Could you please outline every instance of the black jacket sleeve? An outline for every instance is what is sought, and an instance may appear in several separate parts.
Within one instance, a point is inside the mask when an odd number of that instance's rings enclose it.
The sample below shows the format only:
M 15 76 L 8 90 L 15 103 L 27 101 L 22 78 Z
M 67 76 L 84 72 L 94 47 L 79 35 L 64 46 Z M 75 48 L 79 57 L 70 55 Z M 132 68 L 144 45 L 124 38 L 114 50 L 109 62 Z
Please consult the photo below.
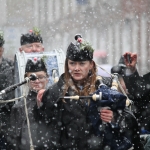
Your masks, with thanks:
M 42 120 L 46 123 L 50 123 L 52 119 L 55 115 L 57 112 L 59 106 L 59 102 L 58 104 L 57 101 L 59 97 L 59 87 L 58 89 L 57 84 L 55 84 L 51 86 L 50 85 L 49 89 L 47 89 L 44 93 L 42 99 L 41 106 L 39 109 L 37 105 L 35 105 L 34 110 L 33 109 L 34 115 L 36 120 Z
M 150 73 L 145 74 L 144 76 L 140 76 L 137 71 L 135 73 L 129 76 L 124 76 L 124 80 L 127 88 L 129 92 L 132 96 L 138 100 L 138 99 L 142 99 L 146 97 L 146 95 L 150 95 L 148 94 L 150 91 L 149 85 L 150 81 Z

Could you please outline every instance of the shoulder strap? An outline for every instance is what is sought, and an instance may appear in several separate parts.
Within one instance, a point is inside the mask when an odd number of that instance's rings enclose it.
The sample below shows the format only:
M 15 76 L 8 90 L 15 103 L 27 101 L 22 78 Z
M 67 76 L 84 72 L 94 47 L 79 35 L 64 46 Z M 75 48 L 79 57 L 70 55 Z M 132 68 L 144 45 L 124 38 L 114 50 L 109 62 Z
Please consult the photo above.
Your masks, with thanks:
M 135 115 L 127 108 L 126 107 L 123 111 L 128 114 L 129 114 L 135 119 L 136 119 Z

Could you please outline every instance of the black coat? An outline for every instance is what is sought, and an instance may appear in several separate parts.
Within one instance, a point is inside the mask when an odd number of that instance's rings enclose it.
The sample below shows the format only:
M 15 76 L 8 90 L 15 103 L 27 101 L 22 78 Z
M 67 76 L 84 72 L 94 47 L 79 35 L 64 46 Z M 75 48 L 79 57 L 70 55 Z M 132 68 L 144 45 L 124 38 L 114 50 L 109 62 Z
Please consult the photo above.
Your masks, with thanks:
M 109 136 L 107 133 L 105 138 L 109 141 L 108 142 L 111 146 L 111 150 L 126 150 L 130 148 L 130 143 L 133 147 L 133 150 L 144 150 L 143 147 L 143 146 L 140 141 L 140 136 L 139 127 L 136 119 L 134 115 L 127 109 L 123 110 L 125 111 L 119 111 L 116 113 L 114 113 L 115 122 L 118 122 L 114 124 L 114 127 L 112 122 L 111 127 L 112 128 L 110 128 L 112 132 L 109 133 L 111 133 Z
M 2 58 L 2 61 L 0 65 L 0 91 L 12 85 L 13 85 L 14 81 L 13 83 L 14 76 L 13 73 L 14 75 L 14 66 L 13 61 L 10 60 L 6 58 Z M 1 104 L 0 105 L 0 111 L 2 112 L 6 111 L 10 112 L 10 108 L 11 108 L 13 103 L 3 103 Z M 14 91 L 10 92 L 1 96 L 0 94 L 0 99 L 7 100 L 14 98 L 14 92 L 12 92 Z
M 87 115 L 88 108 L 86 104 L 79 101 L 72 100 L 72 101 L 69 100 L 64 103 L 60 100 L 58 99 L 61 95 L 62 96 L 64 81 L 63 82 L 63 77 L 61 76 L 58 82 L 50 87 L 44 94 L 42 100 L 43 106 L 39 109 L 35 109 L 35 114 L 41 114 L 41 119 L 45 119 L 41 121 L 43 121 L 49 126 L 49 130 L 51 133 L 50 141 L 49 146 L 51 150 L 53 149 L 55 150 L 56 148 L 61 150 L 61 149 L 65 150 L 70 149 L 79 149 L 87 150 L 89 146 L 87 142 L 91 133 L 91 124 L 88 120 Z M 89 143 L 94 143 L 95 138 L 97 141 L 96 145 L 99 145 L 98 141 L 100 140 L 93 134 L 93 138 L 91 142 L 90 140 Z M 56 104 L 57 99 L 60 102 L 57 103 Z M 38 113 L 36 112 L 39 111 Z
M 72 100 L 70 99 L 63 101 L 59 99 L 63 94 L 63 86 L 64 84 L 63 75 L 62 75 L 57 83 L 51 86 L 44 94 L 42 100 L 42 106 L 38 110 L 36 105 L 34 111 L 36 115 L 37 120 L 44 121 L 49 128 L 49 132 L 51 132 L 51 135 L 49 141 L 49 145 L 50 149 L 58 149 L 67 150 L 71 149 L 84 150 L 95 150 L 104 149 L 104 146 L 108 145 L 112 146 L 112 142 L 107 138 L 108 136 L 103 137 L 95 134 L 91 120 L 89 118 L 89 110 L 88 101 L 86 100 Z M 112 128 L 110 124 L 109 124 L 106 131 L 105 135 L 110 135 L 111 139 L 112 140 L 116 135 L 118 139 L 118 134 L 112 134 Z M 111 82 L 110 78 L 105 79 L 104 77 L 103 82 L 110 86 Z M 69 89 L 66 94 L 65 96 L 69 96 L 74 95 L 72 89 Z M 101 126 L 102 122 L 99 118 L 99 126 Z M 133 136 L 129 140 L 133 143 Z M 125 149 L 117 149 L 120 150 L 127 150 Z M 136 131 L 138 131 L 138 128 L 136 128 Z M 125 131 L 129 131 L 128 129 Z M 114 149 L 111 150 L 115 150 L 115 147 Z
M 13 144 L 16 144 L 15 149 L 18 150 L 29 150 L 30 148 L 29 138 L 27 122 L 25 111 L 25 109 L 24 100 L 22 100 L 20 101 L 12 107 L 11 116 L 11 125 L 13 129 L 12 130 L 12 139 L 11 139 Z M 33 91 L 29 91 L 26 101 L 27 105 L 28 114 L 30 125 L 31 135 L 34 147 L 35 150 L 39 150 L 46 149 L 44 146 L 44 144 L 46 148 L 46 141 L 43 136 L 43 134 L 46 134 L 46 129 L 44 128 L 43 130 L 42 125 L 35 121 L 35 119 L 33 113 L 33 109 L 36 103 L 36 99 L 37 93 Z M 41 131 L 43 132 L 45 129 L 45 133 L 42 133 L 41 135 Z M 42 131 L 41 129 L 42 127 Z
M 9 139 L 10 121 L 10 111 L 13 104 L 13 102 L 9 103 L 1 103 L 0 106 L 0 126 L 1 130 L 0 135 L 0 139 L 3 139 L 1 140 L 0 141 L 0 149 L 3 149 L 8 148 L 8 144 L 10 147 L 10 145 L 7 139 Z M 13 78 L 14 68 L 13 61 L 10 60 L 6 58 L 2 58 L 2 61 L 0 65 L 0 91 L 12 85 L 13 85 Z M 0 95 L 0 99 L 5 100 L 11 99 L 14 98 L 14 92 L 11 92 L 4 95 Z M 3 144 L 6 143 L 7 143 L 7 145 Z
M 0 65 L 0 91 L 12 85 L 13 85 L 14 81 L 13 78 L 14 80 L 14 65 L 13 61 L 10 60 L 6 58 L 2 58 L 2 61 Z M 11 92 L 9 93 L 2 98 L 4 99 L 10 99 L 14 97 L 14 92 Z
M 131 98 L 134 102 L 134 106 L 133 111 L 141 126 L 141 129 L 144 129 L 150 131 L 150 73 L 148 73 L 143 76 L 139 76 L 138 72 L 136 71 L 135 73 L 129 76 L 124 76 L 124 80 L 127 88 L 130 94 L 131 94 Z

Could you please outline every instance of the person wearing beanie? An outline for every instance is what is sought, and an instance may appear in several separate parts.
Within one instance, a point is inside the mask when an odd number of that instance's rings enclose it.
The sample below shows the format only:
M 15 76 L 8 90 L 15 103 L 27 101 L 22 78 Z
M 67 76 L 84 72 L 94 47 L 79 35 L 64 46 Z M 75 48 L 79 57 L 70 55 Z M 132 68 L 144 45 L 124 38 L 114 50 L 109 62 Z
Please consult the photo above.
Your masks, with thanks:
M 5 45 L 4 35 L 3 31 L 0 31 L 0 91 L 1 91 L 6 88 L 12 85 L 13 83 L 13 77 L 14 65 L 12 60 L 3 57 L 4 51 L 4 43 Z M 10 110 L 13 104 L 14 103 L 1 103 L 0 106 L 0 126 L 1 130 L 0 135 L 0 149 L 3 149 L 8 148 L 9 143 L 8 143 L 7 139 L 9 135 L 9 131 L 10 125 L 9 127 L 10 117 Z M 2 95 L 0 95 L 0 99 L 2 100 L 6 100 L 14 98 L 14 92 L 12 92 Z
M 47 70 L 46 66 L 42 58 L 33 57 L 35 58 L 28 59 L 26 64 L 25 73 L 25 78 L 28 77 L 30 77 L 31 74 L 36 74 L 37 79 L 33 81 L 29 81 L 28 86 L 29 86 L 29 90 L 28 94 L 26 98 L 26 105 L 28 112 L 28 114 L 30 125 L 31 136 L 33 145 L 30 145 L 30 140 L 28 131 L 27 120 L 25 111 L 25 107 L 24 100 L 22 100 L 17 103 L 12 107 L 11 116 L 11 123 L 12 131 L 11 142 L 13 143 L 14 147 L 14 149 L 21 150 L 29 150 L 31 146 L 35 150 L 39 150 L 46 149 L 46 142 L 47 142 L 44 138 L 45 135 L 46 137 L 46 127 L 42 127 L 42 125 L 41 123 L 39 127 L 39 123 L 34 120 L 36 120 L 32 112 L 34 107 L 36 103 L 36 99 L 37 93 L 40 89 L 45 89 L 47 85 L 48 81 L 48 77 Z
M 129 128 L 120 127 L 114 128 L 111 126 L 116 118 L 113 114 L 117 114 L 118 109 L 124 110 L 125 106 L 126 97 L 122 94 L 116 91 L 110 89 L 111 83 L 111 79 L 107 77 L 97 77 L 97 71 L 95 62 L 93 60 L 93 54 L 94 50 L 90 43 L 83 39 L 81 35 L 77 34 L 75 37 L 76 43 L 71 42 L 67 48 L 65 64 L 65 71 L 60 77 L 57 83 L 51 86 L 46 90 L 39 90 L 37 97 L 37 103 L 34 108 L 34 113 L 40 116 L 39 122 L 45 122 L 45 119 L 51 134 L 48 145 L 50 149 L 56 149 L 69 150 L 73 149 L 82 150 L 94 150 L 105 149 L 118 150 L 122 148 L 126 149 L 131 148 L 134 144 L 135 140 L 133 140 L 133 131 L 130 129 L 136 128 L 135 123 L 135 119 L 133 124 L 130 123 L 123 119 L 124 120 L 121 124 L 126 122 Z M 110 102 L 107 96 L 96 102 L 89 97 L 95 93 L 99 94 L 101 90 L 105 90 L 102 92 L 107 93 L 111 92 L 114 93 L 114 98 L 117 94 L 121 100 L 118 105 L 116 102 L 115 107 L 111 107 L 108 103 Z M 140 149 L 137 144 L 134 148 L 136 150 Z M 104 110 L 103 106 L 110 106 L 110 109 L 106 108 Z M 78 100 L 73 96 L 81 96 Z M 139 137 L 135 137 L 136 141 Z M 122 133 L 118 131 L 124 131 Z M 108 105 L 104 105 L 107 103 Z
M 22 77 L 18 77 L 20 76 L 24 74 L 19 75 L 21 74 L 19 74 L 19 69 L 18 64 L 21 63 L 17 61 L 19 61 L 19 57 L 21 57 L 22 52 L 27 53 L 40 53 L 44 51 L 43 40 L 43 38 L 42 38 L 40 29 L 36 27 L 33 27 L 33 29 L 28 31 L 26 34 L 22 34 L 20 39 L 20 43 L 21 47 L 19 49 L 19 53 L 17 52 L 14 59 L 14 84 L 21 82 L 22 81 L 19 81 L 20 78 L 24 78 Z M 18 87 L 15 91 L 15 97 L 20 97 L 22 95 L 21 91 L 21 87 Z
M 40 33 L 40 30 L 36 27 L 34 27 L 33 30 L 29 30 L 29 32 L 25 34 L 22 34 L 20 39 L 20 43 L 21 47 L 19 49 L 20 52 L 24 51 L 26 53 L 39 52 L 43 52 L 44 50 L 43 41 L 42 37 Z

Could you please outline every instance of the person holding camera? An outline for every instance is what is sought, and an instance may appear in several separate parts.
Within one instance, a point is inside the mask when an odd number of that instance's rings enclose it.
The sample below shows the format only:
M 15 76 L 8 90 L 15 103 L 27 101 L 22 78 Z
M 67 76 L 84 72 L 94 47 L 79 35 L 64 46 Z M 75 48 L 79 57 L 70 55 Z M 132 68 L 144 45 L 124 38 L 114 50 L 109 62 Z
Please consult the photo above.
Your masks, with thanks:
M 140 123 L 141 131 L 146 130 L 150 131 L 150 102 L 149 104 L 150 98 L 150 72 L 141 76 L 139 74 L 136 67 L 137 62 L 137 58 L 138 58 L 136 53 L 127 52 L 124 54 L 124 58 L 125 64 L 127 67 L 125 73 L 124 80 L 129 93 L 132 95 L 132 99 L 134 102 L 134 107 L 133 111 L 139 123 Z

